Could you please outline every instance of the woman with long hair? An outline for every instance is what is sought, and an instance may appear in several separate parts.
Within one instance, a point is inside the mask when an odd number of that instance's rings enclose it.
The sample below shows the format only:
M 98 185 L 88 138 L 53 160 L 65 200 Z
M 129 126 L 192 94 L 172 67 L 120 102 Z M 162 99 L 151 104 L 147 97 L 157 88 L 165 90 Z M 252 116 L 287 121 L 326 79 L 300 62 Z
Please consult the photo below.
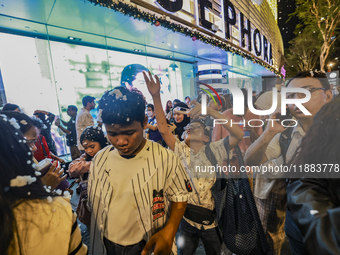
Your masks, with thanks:
M 311 254 L 340 254 L 340 225 L 339 221 L 340 215 L 340 173 L 339 169 L 340 161 L 340 148 L 339 144 L 340 138 L 340 98 L 336 98 L 324 105 L 314 117 L 311 126 L 303 138 L 295 156 L 291 160 L 288 165 L 296 166 L 297 170 L 303 169 L 304 174 L 297 177 L 302 179 L 291 179 L 290 183 L 287 187 L 287 198 L 288 208 L 293 217 L 301 236 L 301 240 L 307 252 Z
M 0 121 L 0 192 L 0 254 L 8 255 L 15 254 L 24 254 L 28 255 L 43 254 L 76 254 L 78 255 L 87 253 L 87 247 L 82 243 L 80 230 L 76 220 L 76 216 L 73 212 L 68 198 L 64 198 L 56 194 L 52 194 L 49 189 L 44 188 L 43 184 L 39 178 L 36 178 L 36 174 L 32 164 L 32 153 L 28 145 L 28 141 L 22 134 L 17 120 L 1 114 Z
M 37 149 L 36 144 L 38 137 L 38 133 L 34 123 L 32 119 L 28 116 L 26 114 L 14 111 L 5 111 L 1 113 L 3 114 L 10 120 L 14 120 L 15 123 L 17 123 L 17 127 L 22 133 L 29 148 L 31 152 L 31 161 L 36 161 L 33 156 Z M 56 188 L 60 183 L 65 181 L 68 175 L 63 175 L 64 171 L 60 166 L 54 171 L 49 171 L 43 176 L 38 176 L 46 187 L 50 186 L 52 190 Z M 59 161 L 55 161 L 53 164 L 54 167 L 56 167 Z
M 71 162 L 69 166 L 69 170 L 70 176 L 75 177 L 79 177 L 80 196 L 77 211 L 78 219 L 89 228 L 90 222 L 91 213 L 87 210 L 86 206 L 87 198 L 87 183 L 88 175 L 92 159 L 97 153 L 99 151 L 108 145 L 108 142 L 102 131 L 100 127 L 90 126 L 83 131 L 80 137 L 80 142 L 84 148 L 85 152 L 81 157 Z

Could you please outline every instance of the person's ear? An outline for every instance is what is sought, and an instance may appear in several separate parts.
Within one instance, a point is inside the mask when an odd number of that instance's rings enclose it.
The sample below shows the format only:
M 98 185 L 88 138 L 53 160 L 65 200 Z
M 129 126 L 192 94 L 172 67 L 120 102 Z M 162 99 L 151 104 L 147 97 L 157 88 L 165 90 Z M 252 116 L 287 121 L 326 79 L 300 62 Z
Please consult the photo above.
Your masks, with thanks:
M 145 129 L 147 128 L 148 121 L 148 117 L 149 116 L 145 115 L 142 126 L 144 130 Z
M 331 89 L 329 89 L 325 91 L 326 99 L 326 103 L 330 102 L 333 98 L 333 94 Z
M 218 104 L 218 110 L 219 112 L 222 108 L 222 105 Z
M 210 141 L 210 137 L 205 135 L 204 139 L 202 140 L 206 143 L 208 143 Z

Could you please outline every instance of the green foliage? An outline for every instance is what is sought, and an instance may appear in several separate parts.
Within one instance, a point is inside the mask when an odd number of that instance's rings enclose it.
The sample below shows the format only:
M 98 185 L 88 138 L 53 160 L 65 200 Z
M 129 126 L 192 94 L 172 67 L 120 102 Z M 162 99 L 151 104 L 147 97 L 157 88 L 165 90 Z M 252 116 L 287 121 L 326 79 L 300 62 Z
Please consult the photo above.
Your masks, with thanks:
M 321 48 L 320 46 L 322 43 L 319 36 L 319 32 L 314 30 L 312 31 L 307 28 L 300 33 L 294 39 L 289 42 L 290 46 L 289 48 L 285 50 L 286 54 L 287 63 L 286 67 L 287 73 L 287 77 L 290 77 L 301 71 L 306 71 L 315 70 L 319 62 L 319 57 Z
M 300 23 L 296 25 L 295 34 L 299 35 L 300 32 L 304 29 L 315 32 L 320 40 L 317 44 L 315 44 L 316 49 L 314 50 L 319 50 L 320 68 L 321 71 L 325 71 L 324 70 L 325 63 L 331 49 L 336 41 L 339 37 L 340 23 L 340 0 L 295 0 L 297 7 L 295 12 L 290 16 L 296 16 L 300 19 Z

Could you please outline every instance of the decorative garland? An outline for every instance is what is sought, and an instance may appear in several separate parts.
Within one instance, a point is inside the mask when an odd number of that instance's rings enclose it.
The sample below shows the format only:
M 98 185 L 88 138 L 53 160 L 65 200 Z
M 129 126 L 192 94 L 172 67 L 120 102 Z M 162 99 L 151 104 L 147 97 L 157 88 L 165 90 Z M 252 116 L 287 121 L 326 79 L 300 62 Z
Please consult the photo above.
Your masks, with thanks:
M 95 5 L 99 5 L 113 10 L 121 13 L 127 16 L 150 23 L 158 27 L 159 26 L 165 27 L 165 28 L 174 32 L 178 32 L 186 36 L 191 37 L 193 41 L 199 40 L 205 43 L 213 46 L 240 56 L 251 61 L 256 64 L 260 65 L 281 77 L 280 73 L 268 64 L 259 60 L 253 56 L 246 53 L 234 47 L 229 44 L 218 39 L 206 36 L 195 29 L 190 29 L 181 25 L 173 23 L 166 19 L 165 14 L 161 18 L 153 14 L 148 13 L 140 10 L 136 7 L 131 4 L 127 4 L 123 2 L 114 2 L 111 0 L 87 0 Z

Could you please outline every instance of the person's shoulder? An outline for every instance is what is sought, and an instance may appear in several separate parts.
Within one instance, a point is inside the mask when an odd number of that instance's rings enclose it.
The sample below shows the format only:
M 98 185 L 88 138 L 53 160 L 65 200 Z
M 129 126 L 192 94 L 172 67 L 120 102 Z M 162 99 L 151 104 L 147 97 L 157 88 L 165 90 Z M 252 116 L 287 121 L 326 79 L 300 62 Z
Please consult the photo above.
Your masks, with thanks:
M 105 154 L 107 154 L 108 156 L 108 154 L 114 147 L 111 145 L 109 145 L 103 148 L 98 152 L 97 153 L 94 157 L 92 161 L 96 161 L 101 159 L 104 155 Z
M 222 112 L 222 116 L 223 114 L 224 116 L 230 118 L 228 119 L 233 118 L 235 117 L 233 114 L 233 108 L 229 108 L 231 109 L 228 109 Z

